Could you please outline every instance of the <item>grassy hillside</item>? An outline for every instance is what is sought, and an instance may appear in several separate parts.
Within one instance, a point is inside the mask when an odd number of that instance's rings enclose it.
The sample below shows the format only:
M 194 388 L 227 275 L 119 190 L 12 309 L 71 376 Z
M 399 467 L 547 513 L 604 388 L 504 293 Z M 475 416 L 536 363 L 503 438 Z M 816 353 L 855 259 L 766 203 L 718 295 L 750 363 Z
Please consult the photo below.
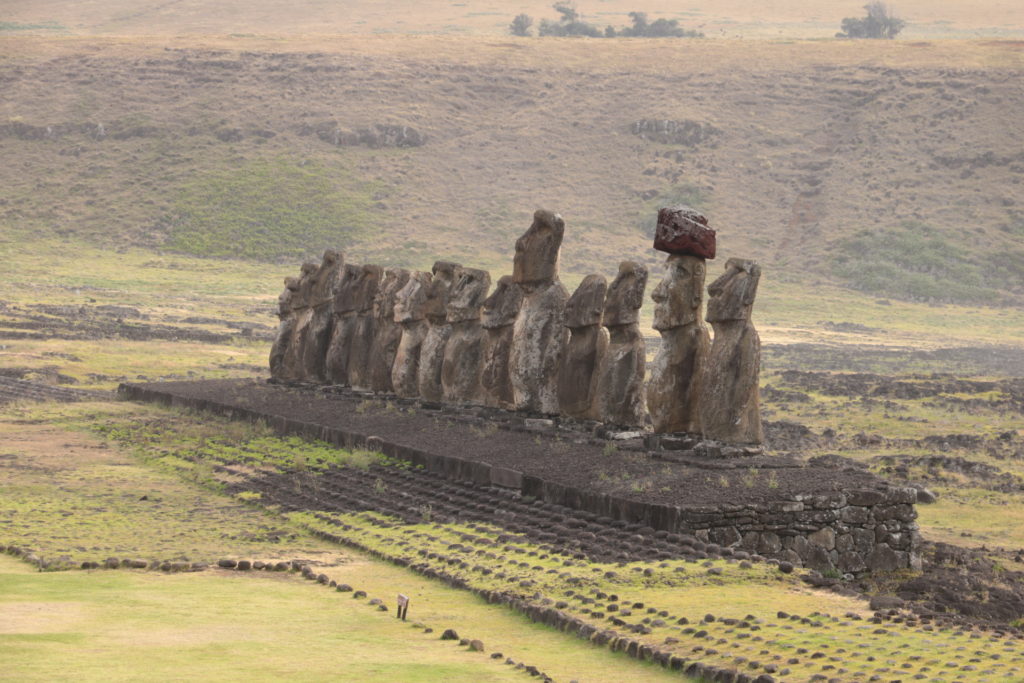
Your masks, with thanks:
M 1019 74 L 1024 46 L 1010 41 L 958 43 L 746 43 L 716 40 L 557 41 L 427 37 L 268 39 L 239 37 L 204 41 L 206 47 L 177 47 L 190 41 L 53 39 L 13 37 L 0 46 L 0 136 L 5 152 L 0 226 L 9 234 L 83 237 L 104 246 L 139 245 L 206 256 L 234 256 L 291 262 L 336 245 L 358 260 L 422 267 L 443 256 L 502 272 L 508 269 L 513 243 L 538 205 L 560 211 L 568 223 L 562 262 L 567 273 L 612 272 L 621 257 L 659 264 L 648 238 L 656 207 L 682 200 L 704 207 L 719 231 L 721 256 L 757 257 L 771 271 L 905 300 L 1013 304 L 1024 294 L 1024 139 L 1017 112 L 1024 104 Z M 383 136 L 384 126 L 413 131 L 425 144 L 410 147 Z M 636 132 L 639 120 L 676 122 L 678 133 Z

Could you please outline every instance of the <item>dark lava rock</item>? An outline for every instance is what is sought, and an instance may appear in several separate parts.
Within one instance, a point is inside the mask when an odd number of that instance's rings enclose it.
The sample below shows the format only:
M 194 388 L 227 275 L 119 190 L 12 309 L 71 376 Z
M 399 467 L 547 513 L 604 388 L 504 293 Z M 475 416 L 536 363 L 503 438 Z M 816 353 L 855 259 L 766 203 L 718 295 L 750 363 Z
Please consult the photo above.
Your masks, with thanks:
M 226 559 L 221 559 L 217 561 L 217 566 L 223 568 L 235 568 L 237 565 L 237 561 L 230 559 L 224 558 Z
M 459 640 L 459 637 L 457 633 L 454 629 L 446 629 L 442 634 L 440 638 L 442 640 Z

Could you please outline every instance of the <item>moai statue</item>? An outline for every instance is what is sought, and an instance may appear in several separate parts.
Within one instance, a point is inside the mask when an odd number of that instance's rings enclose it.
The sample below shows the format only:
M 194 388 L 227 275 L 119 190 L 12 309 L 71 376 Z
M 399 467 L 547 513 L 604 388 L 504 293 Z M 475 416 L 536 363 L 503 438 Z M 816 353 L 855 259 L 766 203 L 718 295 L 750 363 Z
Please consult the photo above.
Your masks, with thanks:
M 680 432 L 701 433 L 700 404 L 702 397 L 702 378 L 710 346 L 710 336 L 702 319 L 701 310 L 707 258 L 714 258 L 716 246 L 716 232 L 707 225 L 707 217 L 690 207 L 677 206 L 659 209 L 654 248 L 669 253 L 664 277 L 651 295 L 655 303 L 653 327 L 661 333 L 662 343 L 651 369 L 651 377 L 647 386 L 647 406 L 655 432 Z
M 609 335 L 608 347 L 599 365 L 594 418 L 606 423 L 627 426 L 643 425 L 646 417 L 643 383 L 646 363 L 645 343 L 638 324 L 639 314 L 648 275 L 647 269 L 643 265 L 629 261 L 622 261 L 617 276 L 608 288 L 602 322 Z
M 515 408 L 552 414 L 558 412 L 558 366 L 569 335 L 561 321 L 568 294 L 558 278 L 558 259 L 564 231 L 564 222 L 558 214 L 543 210 L 536 210 L 531 227 L 516 241 L 513 276 L 514 282 L 523 289 L 523 302 L 514 325 L 509 367 Z
M 386 268 L 373 305 L 373 311 L 375 331 L 375 340 L 371 350 L 370 365 L 370 385 L 373 392 L 393 392 L 392 371 L 395 359 L 402 336 L 402 327 L 395 319 L 394 312 L 398 293 L 409 281 L 410 274 L 408 270 L 396 268 Z
M 450 402 L 479 402 L 483 399 L 480 382 L 481 367 L 486 333 L 481 326 L 481 307 L 490 287 L 490 276 L 487 271 L 470 268 L 458 267 L 455 272 L 447 306 L 447 320 L 453 329 L 445 346 L 441 376 L 443 399 Z
M 276 380 L 287 380 L 283 373 L 283 367 L 285 356 L 293 334 L 295 319 L 292 308 L 292 298 L 298 296 L 297 292 L 299 288 L 299 279 L 294 277 L 288 277 L 284 279 L 285 288 L 279 296 L 278 305 L 279 328 L 271 349 L 269 362 L 271 377 Z
M 309 306 L 311 311 L 310 322 L 303 344 L 303 373 L 308 381 L 326 382 L 326 357 L 333 325 L 333 316 L 332 305 L 344 263 L 344 257 L 340 251 L 329 249 L 324 252 L 320 266 L 312 277 Z
M 582 419 L 593 418 L 599 365 L 607 349 L 609 336 L 601 323 L 608 286 L 605 277 L 592 273 L 585 278 L 569 299 L 565 307 L 563 325 L 570 330 L 570 336 L 558 369 L 558 395 L 560 412 L 564 415 Z
M 714 337 L 704 375 L 703 395 L 701 401 L 701 419 L 704 437 L 731 443 L 760 444 L 763 440 L 759 406 L 759 387 L 760 345 L 758 335 L 751 321 L 751 313 L 761 273 L 760 266 L 753 261 L 733 258 L 727 261 L 725 273 L 707 288 L 709 296 L 706 318 L 714 330 Z
M 290 341 L 287 346 L 282 365 L 282 373 L 287 379 L 295 381 L 310 381 L 304 372 L 303 361 L 305 344 L 312 322 L 313 312 L 309 305 L 313 281 L 319 266 L 313 262 L 305 262 L 301 267 L 297 293 L 291 299 L 294 322 Z
M 482 361 L 481 380 L 480 380 L 484 403 L 489 406 L 509 409 L 514 406 L 512 387 L 509 372 L 509 359 L 511 350 L 514 324 L 522 304 L 523 291 L 514 281 L 512 276 L 503 276 L 499 280 L 493 293 L 482 304 L 481 326 L 486 332 Z
M 356 323 L 349 350 L 348 367 L 348 383 L 352 388 L 366 389 L 370 388 L 370 363 L 375 337 L 373 306 L 383 274 L 383 269 L 376 265 L 364 265 L 356 286 L 355 301 Z
M 337 385 L 347 386 L 349 382 L 349 363 L 350 348 L 358 323 L 356 311 L 357 307 L 356 299 L 359 281 L 362 273 L 362 267 L 354 264 L 345 264 L 342 269 L 333 303 L 333 328 L 326 359 L 326 373 L 328 381 Z
M 433 266 L 430 286 L 427 299 L 426 317 L 430 326 L 421 348 L 417 378 L 419 397 L 429 401 L 441 401 L 443 397 L 441 374 L 444 358 L 444 349 L 452 330 L 451 326 L 447 321 L 447 304 L 456 269 L 461 266 L 452 262 L 438 261 Z
M 421 349 L 429 329 L 429 324 L 426 319 L 427 302 L 432 278 L 430 273 L 416 271 L 410 274 L 408 281 L 396 294 L 394 309 L 394 321 L 401 326 L 401 338 L 392 367 L 391 377 L 393 389 L 398 396 L 405 398 L 418 397 L 418 372 Z

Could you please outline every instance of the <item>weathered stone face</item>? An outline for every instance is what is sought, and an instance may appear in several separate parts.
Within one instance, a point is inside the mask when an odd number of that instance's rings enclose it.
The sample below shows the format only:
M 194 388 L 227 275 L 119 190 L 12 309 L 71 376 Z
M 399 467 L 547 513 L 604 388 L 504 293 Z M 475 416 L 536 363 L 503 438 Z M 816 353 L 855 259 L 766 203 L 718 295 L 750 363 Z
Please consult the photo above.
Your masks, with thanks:
M 706 268 L 704 258 L 687 255 L 671 255 L 666 259 L 665 276 L 652 293 L 652 299 L 655 303 L 653 326 L 655 330 L 666 330 L 700 321 Z
M 647 406 L 655 432 L 680 432 L 701 433 L 700 406 L 704 368 L 710 348 L 710 335 L 700 316 L 705 267 L 704 259 L 696 256 L 675 254 L 668 257 L 664 277 L 651 295 L 655 303 L 653 327 L 661 332 L 662 344 L 651 368 L 651 376 L 646 388 Z
M 416 271 L 410 274 L 408 281 L 396 294 L 394 309 L 394 321 L 400 323 L 404 323 L 426 319 L 427 302 L 432 275 L 425 272 Z
M 432 279 L 428 289 L 425 312 L 427 319 L 434 323 L 444 323 L 447 319 L 447 306 L 455 271 L 459 264 L 442 261 L 436 261 L 432 269 Z
M 708 287 L 709 298 L 706 318 L 708 322 L 750 319 L 753 302 L 755 298 L 762 269 L 755 261 L 733 258 L 727 261 L 725 273 Z
M 568 293 L 558 280 L 544 285 L 524 285 L 526 291 L 520 313 L 513 327 L 513 336 L 509 362 L 510 374 L 516 408 L 552 414 L 558 412 L 557 379 L 559 363 L 569 335 L 562 322 Z
M 512 276 L 503 276 L 497 283 L 493 292 L 483 301 L 481 318 L 482 326 L 486 329 L 494 329 L 514 324 L 522 303 L 523 295 L 522 288 L 515 284 Z
M 513 278 L 516 283 L 540 283 L 549 282 L 557 278 L 559 254 L 564 232 L 564 222 L 558 214 L 544 210 L 536 210 L 532 226 L 516 241 L 513 274 Z
M 716 244 L 716 232 L 708 226 L 707 218 L 698 211 L 690 207 L 680 205 L 659 209 L 654 244 L 655 249 L 673 254 L 691 255 L 712 260 L 715 256 Z
M 377 293 L 383 274 L 383 270 L 380 266 L 372 265 L 363 265 L 354 289 L 354 310 L 363 315 L 371 313 Z
M 426 320 L 426 308 L 432 274 L 418 271 L 410 274 L 409 281 L 397 292 L 394 313 L 394 320 L 401 325 L 402 332 L 400 341 L 392 367 L 392 384 L 395 392 L 402 397 L 409 398 L 418 396 L 418 371 L 421 348 L 430 326 Z
M 606 279 L 602 275 L 591 274 L 586 276 L 566 303 L 564 318 L 564 325 L 571 329 L 601 324 L 608 287 Z
M 763 437 L 759 406 L 760 341 L 749 318 L 760 275 L 760 267 L 753 261 L 730 259 L 726 265 L 726 273 L 710 286 L 707 319 L 714 327 L 714 338 L 703 378 L 703 395 L 701 401 L 701 420 L 703 432 L 706 437 L 730 443 L 762 443 Z
M 319 267 L 315 262 L 306 262 L 301 265 L 298 292 L 298 297 L 293 297 L 292 302 L 293 309 L 305 308 L 310 305 L 310 297 L 315 275 Z
M 342 269 L 336 291 L 334 302 L 334 312 L 339 315 L 357 310 L 358 285 L 362 275 L 362 268 L 355 264 L 345 264 Z
M 630 261 L 624 261 L 620 263 L 618 274 L 608 289 L 604 305 L 603 323 L 605 327 L 638 323 L 638 313 L 643 301 L 643 294 L 646 286 L 648 274 L 646 267 L 640 264 Z
M 490 286 L 490 276 L 487 271 L 470 268 L 460 267 L 455 270 L 447 307 L 447 320 L 451 323 L 474 320 L 479 320 L 481 315 L 481 307 Z
M 402 325 L 395 321 L 395 305 L 398 293 L 409 282 L 410 274 L 408 270 L 388 267 L 384 272 L 383 278 L 373 305 L 373 313 L 375 328 L 375 338 L 371 353 L 370 363 L 371 367 L 370 378 L 371 389 L 380 392 L 389 392 L 393 390 L 392 373 L 394 363 L 402 335 Z
M 284 280 L 285 288 L 279 296 L 278 303 L 278 318 L 284 318 L 291 314 L 292 308 L 292 301 L 293 297 L 297 296 L 297 292 L 299 288 L 299 279 L 295 277 L 286 277 Z
M 608 348 L 599 362 L 594 417 L 602 422 L 625 426 L 643 425 L 646 414 L 643 386 L 646 362 L 645 343 L 638 327 L 638 310 L 642 304 L 647 278 L 647 269 L 636 262 L 622 261 L 617 276 L 608 289 L 605 301 L 603 325 L 609 332 Z
M 323 254 L 322 261 L 315 274 L 311 290 L 310 306 L 319 306 L 331 302 L 339 284 L 340 276 L 344 263 L 344 255 L 338 250 L 328 249 Z
M 447 307 L 456 270 L 460 268 L 459 264 L 442 261 L 434 263 L 433 273 L 426 306 L 427 319 L 430 325 L 421 347 L 420 352 L 417 382 L 419 395 L 426 400 L 439 401 L 443 399 L 443 388 L 441 378 L 445 347 L 452 331 L 452 326 L 447 321 Z

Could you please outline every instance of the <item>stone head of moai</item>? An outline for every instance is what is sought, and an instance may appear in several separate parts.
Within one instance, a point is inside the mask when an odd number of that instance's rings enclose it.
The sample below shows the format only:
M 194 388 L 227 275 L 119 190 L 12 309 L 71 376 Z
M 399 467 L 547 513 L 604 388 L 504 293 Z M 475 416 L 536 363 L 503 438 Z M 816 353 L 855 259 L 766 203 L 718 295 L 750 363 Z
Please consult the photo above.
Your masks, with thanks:
M 456 262 L 438 261 L 433 264 L 431 282 L 428 291 L 426 310 L 426 317 L 435 323 L 440 324 L 447 320 L 447 305 L 451 287 L 455 276 L 455 270 L 460 267 Z
M 709 297 L 706 318 L 707 322 L 720 322 L 736 320 L 749 320 L 761 275 L 761 267 L 755 262 L 751 260 L 732 258 L 727 261 L 725 273 L 708 287 Z
M 297 292 L 299 288 L 299 278 L 293 277 L 285 277 L 284 282 L 285 288 L 279 296 L 279 302 L 278 315 L 282 317 L 288 315 L 291 311 L 297 297 Z
M 601 324 L 605 306 L 605 299 L 608 288 L 606 278 L 598 274 L 591 274 L 586 276 L 568 300 L 565 309 L 563 323 L 566 328 L 575 329 L 597 325 Z
M 408 270 L 397 268 L 384 268 L 382 279 L 373 302 L 373 314 L 375 318 L 387 321 L 394 321 L 394 309 L 398 293 L 407 283 L 410 275 Z
M 634 324 L 638 322 L 639 316 L 639 310 L 643 302 L 643 296 L 648 276 L 648 270 L 643 265 L 630 261 L 622 261 L 616 277 L 608 287 L 604 304 L 603 325 L 609 327 Z
M 545 283 L 555 280 L 558 275 L 558 263 L 560 248 L 564 233 L 564 221 L 558 214 L 544 210 L 537 210 L 530 228 L 516 241 L 513 271 L 513 278 L 516 283 L 523 284 Z
M 308 261 L 303 263 L 300 269 L 299 284 L 298 290 L 299 294 L 298 301 L 296 302 L 299 306 L 304 307 L 309 305 L 309 300 L 316 275 L 319 269 L 319 264 L 311 261 Z
M 716 249 L 716 231 L 708 226 L 708 220 L 702 213 L 688 206 L 678 205 L 677 206 L 661 208 L 658 213 L 654 244 L 654 249 L 672 254 L 688 254 L 707 259 L 714 259 Z
M 367 313 L 372 311 L 373 305 L 383 274 L 383 268 L 376 265 L 363 265 L 354 290 L 354 298 L 355 310 L 361 313 Z
M 653 322 L 653 328 L 660 331 L 672 329 L 700 321 L 701 308 L 706 270 L 705 259 L 696 256 L 679 254 L 673 254 L 668 257 L 665 268 L 665 276 L 653 291 L 651 296 L 655 304 Z
M 454 273 L 454 278 L 449 294 L 447 308 L 447 322 L 454 323 L 480 319 L 482 304 L 487 295 L 490 285 L 490 274 L 486 271 L 472 268 L 458 267 Z
M 360 280 L 362 276 L 362 267 L 354 264 L 345 264 L 342 269 L 337 288 L 334 301 L 334 313 L 348 313 L 358 309 L 357 298 Z
M 328 249 L 323 252 L 321 263 L 315 275 L 315 282 L 312 288 L 313 300 L 311 304 L 317 305 L 327 302 L 333 295 L 336 284 L 338 271 L 344 263 L 344 255 L 340 250 Z
M 432 277 L 430 273 L 416 271 L 411 273 L 406 283 L 396 294 L 394 308 L 394 322 L 403 323 L 425 320 L 428 298 Z
M 523 291 L 515 282 L 512 276 L 505 275 L 499 279 L 493 292 L 482 303 L 481 325 L 486 329 L 495 329 L 513 325 L 522 305 Z

